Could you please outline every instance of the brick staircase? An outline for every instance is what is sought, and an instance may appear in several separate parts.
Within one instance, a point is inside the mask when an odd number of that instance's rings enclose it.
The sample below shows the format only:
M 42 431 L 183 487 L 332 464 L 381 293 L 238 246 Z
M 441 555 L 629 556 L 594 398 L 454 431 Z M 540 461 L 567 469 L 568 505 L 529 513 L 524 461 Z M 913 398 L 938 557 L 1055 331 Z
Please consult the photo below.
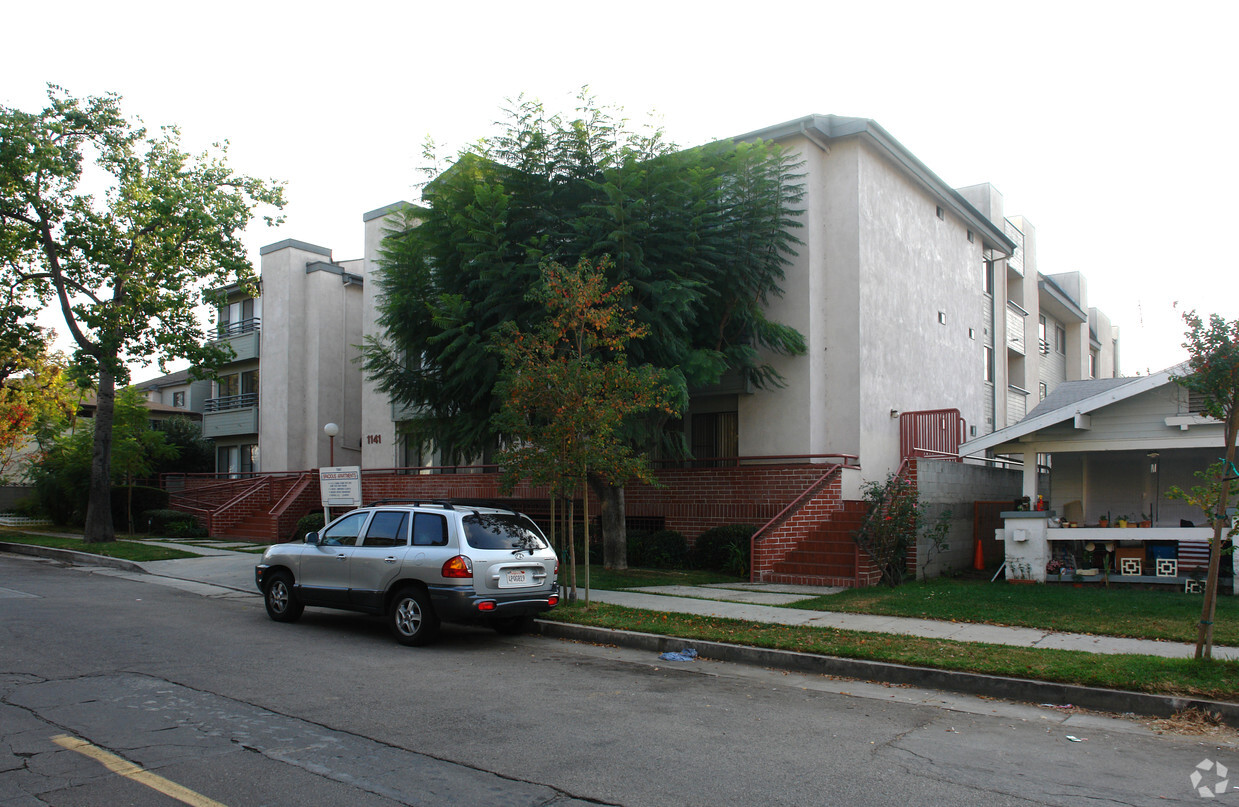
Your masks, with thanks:
M 875 570 L 869 558 L 858 546 L 853 537 L 862 524 L 867 510 L 866 502 L 844 500 L 841 508 L 833 512 L 829 518 L 814 524 L 798 542 L 796 547 L 775 563 L 772 570 L 763 576 L 766 582 L 801 585 L 842 586 L 870 585 Z
M 195 514 L 207 526 L 209 536 L 260 543 L 274 543 L 288 539 L 298 520 L 318 504 L 319 494 L 316 473 L 303 473 L 296 475 L 268 475 L 246 480 L 237 480 L 207 485 L 196 490 L 186 490 L 172 495 L 170 507 Z

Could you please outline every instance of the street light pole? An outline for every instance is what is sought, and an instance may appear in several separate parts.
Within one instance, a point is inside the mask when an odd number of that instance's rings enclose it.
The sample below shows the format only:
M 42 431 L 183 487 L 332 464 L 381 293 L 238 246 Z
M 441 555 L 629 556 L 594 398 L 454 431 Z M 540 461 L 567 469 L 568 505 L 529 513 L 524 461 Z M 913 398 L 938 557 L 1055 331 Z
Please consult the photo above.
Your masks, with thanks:
M 324 432 L 329 438 L 329 465 L 334 467 L 334 437 L 339 434 L 339 426 L 333 422 L 328 422 L 323 428 Z

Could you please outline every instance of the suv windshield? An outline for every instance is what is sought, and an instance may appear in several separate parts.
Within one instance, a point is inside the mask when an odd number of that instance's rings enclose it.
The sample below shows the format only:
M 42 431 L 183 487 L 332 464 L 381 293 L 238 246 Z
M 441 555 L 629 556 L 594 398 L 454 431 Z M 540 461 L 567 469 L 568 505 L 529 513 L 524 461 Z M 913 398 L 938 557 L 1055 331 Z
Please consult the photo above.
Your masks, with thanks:
M 478 549 L 518 549 L 533 550 L 545 548 L 546 544 L 529 518 L 512 513 L 485 513 L 473 512 L 462 519 L 466 540 L 471 547 Z

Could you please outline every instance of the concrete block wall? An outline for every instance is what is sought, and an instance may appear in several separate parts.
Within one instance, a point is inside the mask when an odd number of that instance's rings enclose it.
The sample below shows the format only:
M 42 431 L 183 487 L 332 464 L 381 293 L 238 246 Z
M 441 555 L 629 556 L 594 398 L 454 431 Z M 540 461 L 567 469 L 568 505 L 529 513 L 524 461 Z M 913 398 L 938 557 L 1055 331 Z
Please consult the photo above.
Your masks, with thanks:
M 923 570 L 914 557 L 910 557 L 910 572 L 915 570 L 917 577 L 936 577 L 948 571 L 971 568 L 974 554 L 973 524 L 974 520 L 974 502 L 981 501 L 1013 500 L 1022 495 L 1022 476 L 1019 470 L 968 464 L 944 460 L 920 459 L 915 462 L 917 485 L 921 500 L 925 505 L 924 522 L 931 527 L 943 511 L 950 510 L 952 514 L 947 541 L 948 549 L 934 554 Z M 929 542 L 922 539 L 917 549 L 917 555 L 930 552 Z

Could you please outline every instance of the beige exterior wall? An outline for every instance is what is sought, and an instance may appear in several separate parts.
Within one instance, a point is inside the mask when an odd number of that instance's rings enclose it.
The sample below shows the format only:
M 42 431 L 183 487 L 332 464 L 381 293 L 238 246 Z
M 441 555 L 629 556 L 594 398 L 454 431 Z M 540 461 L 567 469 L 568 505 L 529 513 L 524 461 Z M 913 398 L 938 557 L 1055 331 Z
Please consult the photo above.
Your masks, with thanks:
M 404 465 L 404 459 L 390 401 L 387 396 L 377 390 L 374 382 L 363 377 L 361 408 L 362 449 L 361 462 L 365 468 L 389 468 Z M 363 331 L 367 336 L 376 336 L 380 333 L 377 321 L 379 296 L 381 292 L 381 271 L 378 266 L 380 245 L 388 229 L 399 226 L 401 218 L 399 211 L 406 203 L 400 202 L 364 214 L 363 221 L 365 230 L 364 249 L 365 273 L 368 281 L 364 290 Z
M 259 449 L 262 470 L 298 470 L 328 465 L 330 458 L 330 443 L 322 427 L 332 421 L 340 426 L 340 434 L 335 438 L 334 459 L 335 465 L 355 465 L 361 463 L 361 370 L 355 359 L 362 340 L 363 286 L 360 263 L 350 264 L 351 271 L 332 263 L 330 250 L 301 242 L 285 241 L 262 250 L 263 322 L 261 351 Z
M 1037 404 L 1039 383 L 1085 377 L 1089 347 L 1089 324 L 1046 310 L 1067 332 L 1067 353 L 1043 362 L 1038 347 L 1038 322 L 1043 306 L 1034 227 L 1022 217 L 1005 220 L 1002 195 L 987 183 L 958 191 L 974 211 L 870 122 L 869 133 L 828 139 L 802 132 L 781 134 L 780 142 L 800 155 L 806 190 L 800 252 L 787 269 L 783 297 L 771 300 L 768 315 L 801 331 L 809 348 L 803 357 L 768 357 L 785 381 L 783 388 L 751 391 L 726 390 L 695 399 L 688 414 L 737 410 L 741 456 L 843 453 L 861 456 L 865 479 L 880 479 L 900 462 L 898 412 L 958 407 L 970 427 L 969 438 L 995 431 L 1025 411 L 1018 389 L 1027 390 L 1027 410 Z M 339 293 L 340 275 L 304 272 L 306 264 L 330 260 L 328 250 L 288 241 L 263 258 L 264 308 L 261 453 L 265 469 L 310 467 L 327 462 L 322 425 L 330 420 L 342 425 L 335 461 L 379 468 L 406 465 L 391 403 L 352 361 L 364 334 L 377 335 L 378 254 L 381 241 L 403 202 L 364 214 L 365 255 L 341 268 L 366 278 L 365 288 Z M 977 231 L 977 227 L 1019 232 L 1019 252 L 1012 262 Z M 1067 278 L 1067 292 L 1088 312 L 1083 278 Z M 994 347 L 994 383 L 984 383 L 984 346 Z M 994 259 L 995 293 L 985 295 L 983 263 Z M 1027 318 L 1008 318 L 1009 300 L 1027 311 Z M 1023 352 L 1009 349 L 1010 342 L 1023 342 Z

